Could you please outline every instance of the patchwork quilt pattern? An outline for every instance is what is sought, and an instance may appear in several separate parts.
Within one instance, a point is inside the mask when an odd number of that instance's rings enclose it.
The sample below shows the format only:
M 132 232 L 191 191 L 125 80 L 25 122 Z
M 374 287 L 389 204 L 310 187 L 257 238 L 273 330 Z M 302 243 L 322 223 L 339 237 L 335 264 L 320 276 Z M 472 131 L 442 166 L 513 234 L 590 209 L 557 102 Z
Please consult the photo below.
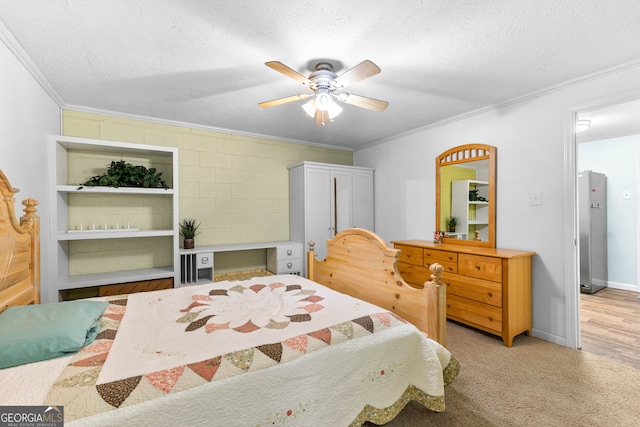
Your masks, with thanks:
M 65 405 L 65 419 L 69 421 L 107 411 L 140 403 L 171 393 L 175 393 L 225 378 L 240 375 L 291 361 L 313 351 L 372 334 L 407 322 L 390 312 L 375 313 L 280 341 L 223 354 L 212 354 L 210 358 L 160 371 L 130 377 L 108 383 L 97 383 L 100 371 L 108 357 L 127 307 L 127 296 L 110 301 L 100 320 L 101 331 L 94 342 L 77 353 L 52 387 L 44 404 Z M 224 323 L 209 322 L 212 318 L 201 309 L 209 299 L 196 297 L 197 303 L 183 309 L 188 315 L 177 320 L 187 324 L 185 331 L 191 331 L 217 324 L 206 332 L 214 332 L 221 324 L 228 328 L 239 328 L 239 332 L 246 333 L 260 327 L 282 327 L 286 320 L 272 322 L 254 317 L 249 320 L 240 315 L 218 319 Z M 309 293 L 296 296 L 295 301 L 304 300 L 305 306 L 309 306 L 308 314 L 320 309 L 319 300 Z M 301 290 L 275 286 L 264 292 L 290 292 Z M 296 321 L 295 313 L 287 321 Z

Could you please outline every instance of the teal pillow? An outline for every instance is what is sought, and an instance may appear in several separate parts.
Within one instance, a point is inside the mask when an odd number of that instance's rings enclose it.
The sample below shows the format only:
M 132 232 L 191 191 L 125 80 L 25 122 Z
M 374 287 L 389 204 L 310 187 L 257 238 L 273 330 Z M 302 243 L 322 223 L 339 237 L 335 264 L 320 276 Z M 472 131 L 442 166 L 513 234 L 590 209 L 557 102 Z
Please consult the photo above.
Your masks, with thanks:
M 94 340 L 99 330 L 96 321 L 102 314 L 108 303 L 101 301 L 75 300 L 71 301 L 47 304 L 10 307 L 0 314 L 0 369 L 53 358 L 76 352 Z

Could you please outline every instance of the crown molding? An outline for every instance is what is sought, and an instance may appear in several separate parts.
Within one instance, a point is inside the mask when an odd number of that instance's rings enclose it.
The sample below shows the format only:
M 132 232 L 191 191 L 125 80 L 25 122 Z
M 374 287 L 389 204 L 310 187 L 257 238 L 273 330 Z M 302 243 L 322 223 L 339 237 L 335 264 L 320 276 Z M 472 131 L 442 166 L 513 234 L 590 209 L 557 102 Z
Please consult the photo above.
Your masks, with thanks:
M 45 76 L 27 54 L 12 34 L 0 20 L 0 38 L 8 48 L 33 77 L 36 81 L 52 99 L 61 109 L 64 105 L 64 101 Z
M 166 125 L 190 128 L 202 130 L 243 136 L 272 141 L 292 143 L 323 148 L 337 150 L 353 152 L 353 148 L 342 147 L 325 144 L 320 144 L 302 140 L 291 139 L 262 134 L 247 132 L 235 129 L 220 128 L 193 123 L 158 118 L 113 111 L 78 105 L 67 104 L 62 107 L 63 109 L 103 115 L 157 123 Z

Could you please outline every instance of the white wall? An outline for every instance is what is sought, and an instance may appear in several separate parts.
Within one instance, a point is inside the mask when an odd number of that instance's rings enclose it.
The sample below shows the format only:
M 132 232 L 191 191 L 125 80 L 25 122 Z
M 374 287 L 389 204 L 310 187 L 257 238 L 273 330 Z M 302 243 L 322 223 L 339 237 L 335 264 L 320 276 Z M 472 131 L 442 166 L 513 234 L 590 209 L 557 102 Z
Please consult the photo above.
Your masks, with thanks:
M 574 315 L 577 305 L 577 295 L 567 277 L 575 277 L 575 250 L 573 244 L 575 237 L 575 143 L 572 136 L 571 112 L 611 103 L 614 98 L 619 102 L 632 94 L 640 94 L 640 67 L 630 67 L 620 71 L 589 78 L 580 83 L 550 91 L 530 99 L 438 126 L 424 129 L 357 150 L 355 165 L 375 168 L 375 192 L 376 232 L 387 241 L 410 238 L 431 240 L 435 225 L 435 157 L 452 146 L 471 143 L 483 143 L 497 146 L 497 245 L 502 248 L 529 250 L 537 252 L 533 262 L 533 321 L 534 335 L 557 343 L 575 346 L 577 337 Z M 529 206 L 529 192 L 534 190 L 542 193 L 542 206 Z
M 640 156 L 640 134 L 623 137 L 583 143 L 578 145 L 579 170 L 591 170 L 607 175 L 607 213 L 608 281 L 610 287 L 634 291 L 640 290 L 637 281 L 637 244 L 636 240 L 638 217 L 636 199 L 638 195 L 636 184 L 638 180 L 636 164 Z M 630 191 L 630 199 L 624 199 L 622 195 L 626 191 Z
M 60 133 L 60 108 L 5 45 L 0 41 L 0 168 L 10 180 L 12 186 L 21 189 L 16 196 L 16 214 L 23 214 L 21 200 L 30 197 L 39 200 L 38 213 L 41 219 L 41 266 L 42 272 L 48 271 L 46 252 L 48 240 L 48 212 L 45 152 L 45 135 Z

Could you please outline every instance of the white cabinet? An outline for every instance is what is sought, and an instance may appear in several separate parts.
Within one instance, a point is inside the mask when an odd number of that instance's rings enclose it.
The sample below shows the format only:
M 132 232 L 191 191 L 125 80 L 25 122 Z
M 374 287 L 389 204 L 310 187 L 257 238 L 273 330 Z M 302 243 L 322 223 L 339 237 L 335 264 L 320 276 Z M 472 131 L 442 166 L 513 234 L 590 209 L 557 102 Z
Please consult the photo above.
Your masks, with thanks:
M 275 247 L 267 249 L 267 270 L 275 274 L 295 274 L 299 275 L 301 271 L 302 249 L 302 245 L 298 243 L 293 243 L 289 244 L 281 244 Z
M 290 173 L 290 240 L 302 243 L 306 253 L 308 241 L 314 241 L 316 256 L 320 259 L 326 258 L 326 241 L 344 229 L 355 227 L 374 230 L 374 202 L 373 197 L 374 169 L 309 162 L 302 162 L 289 167 Z M 303 273 L 306 277 L 306 256 L 303 256 Z
M 181 285 L 188 285 L 201 282 L 215 281 L 214 261 L 216 252 L 231 252 L 262 249 L 266 249 L 266 263 L 267 270 L 274 274 L 293 274 L 300 275 L 301 270 L 302 244 L 290 241 L 272 242 L 197 247 L 193 249 L 180 249 L 181 267 Z
M 51 273 L 42 285 L 42 297 L 45 302 L 57 301 L 62 296 L 59 291 L 128 282 L 173 278 L 174 286 L 179 283 L 178 192 L 178 153 L 176 148 L 59 136 L 47 136 L 48 177 L 50 209 L 48 254 Z M 113 161 L 120 160 L 158 170 L 169 188 L 129 188 L 93 187 L 81 185 L 92 177 L 103 174 Z
M 452 198 L 451 215 L 457 217 L 456 234 L 461 240 L 472 240 L 475 236 L 475 231 L 479 231 L 479 237 L 484 241 L 488 241 L 489 210 L 488 195 L 489 183 L 485 181 L 471 180 L 457 180 L 452 182 Z M 472 198 L 472 193 L 478 196 Z

